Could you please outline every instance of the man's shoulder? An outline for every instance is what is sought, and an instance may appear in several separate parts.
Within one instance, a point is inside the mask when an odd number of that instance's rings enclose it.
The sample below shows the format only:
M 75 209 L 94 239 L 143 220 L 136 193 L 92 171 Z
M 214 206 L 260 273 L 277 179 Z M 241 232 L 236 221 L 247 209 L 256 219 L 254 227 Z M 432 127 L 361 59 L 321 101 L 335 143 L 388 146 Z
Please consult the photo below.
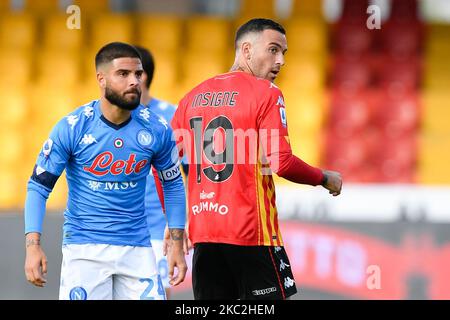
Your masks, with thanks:
M 167 130 L 169 125 L 167 121 L 162 117 L 154 112 L 147 106 L 141 104 L 134 110 L 132 116 L 136 118 L 137 121 L 144 127 L 153 131 L 163 131 Z
M 73 129 L 77 127 L 82 123 L 92 120 L 95 116 L 95 111 L 94 107 L 98 100 L 94 100 L 89 102 L 78 107 L 68 114 L 62 117 L 57 124 L 58 127 L 68 128 Z

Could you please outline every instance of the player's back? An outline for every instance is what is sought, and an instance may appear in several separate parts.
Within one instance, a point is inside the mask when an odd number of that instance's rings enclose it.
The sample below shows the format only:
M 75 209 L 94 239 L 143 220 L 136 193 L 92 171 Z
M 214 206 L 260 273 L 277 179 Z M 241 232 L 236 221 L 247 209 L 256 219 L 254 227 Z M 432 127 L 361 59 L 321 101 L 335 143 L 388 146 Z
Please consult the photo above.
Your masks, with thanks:
M 184 144 L 189 163 L 188 191 L 189 197 L 189 229 L 192 242 L 218 242 L 242 245 L 278 245 L 282 243 L 278 225 L 273 181 L 271 175 L 263 175 L 260 138 L 261 120 L 273 95 L 279 97 L 279 90 L 267 80 L 259 79 L 243 72 L 230 72 L 210 79 L 202 83 L 191 91 L 181 100 L 172 123 L 174 130 L 183 135 L 178 129 L 184 129 Z

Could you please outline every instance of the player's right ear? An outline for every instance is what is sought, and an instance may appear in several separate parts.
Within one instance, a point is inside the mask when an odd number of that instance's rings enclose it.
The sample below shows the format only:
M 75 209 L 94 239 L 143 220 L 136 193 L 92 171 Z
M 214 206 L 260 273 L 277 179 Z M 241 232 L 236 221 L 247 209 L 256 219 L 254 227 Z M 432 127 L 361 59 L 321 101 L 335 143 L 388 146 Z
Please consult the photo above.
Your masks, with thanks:
M 97 80 L 99 84 L 99 85 L 101 88 L 105 88 L 106 86 L 106 80 L 103 72 L 97 72 Z

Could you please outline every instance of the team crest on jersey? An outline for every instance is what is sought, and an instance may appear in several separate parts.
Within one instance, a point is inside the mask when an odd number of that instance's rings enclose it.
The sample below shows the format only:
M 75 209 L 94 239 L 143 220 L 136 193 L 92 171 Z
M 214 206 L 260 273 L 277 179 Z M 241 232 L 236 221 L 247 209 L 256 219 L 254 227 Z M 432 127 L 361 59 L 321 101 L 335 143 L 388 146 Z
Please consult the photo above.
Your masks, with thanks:
M 116 138 L 114 141 L 114 146 L 117 148 L 121 148 L 123 147 L 123 143 L 124 143 L 122 139 L 120 138 Z
M 152 144 L 153 140 L 153 136 L 152 135 L 149 131 L 145 130 L 140 130 L 137 135 L 137 140 L 140 145 L 144 147 L 147 147 Z

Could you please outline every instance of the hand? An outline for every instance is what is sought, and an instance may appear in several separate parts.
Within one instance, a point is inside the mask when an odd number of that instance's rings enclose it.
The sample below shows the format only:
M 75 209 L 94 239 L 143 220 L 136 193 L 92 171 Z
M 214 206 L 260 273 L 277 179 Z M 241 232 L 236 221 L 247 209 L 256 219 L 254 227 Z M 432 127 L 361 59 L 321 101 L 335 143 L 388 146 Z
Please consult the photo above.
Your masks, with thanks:
M 36 286 L 40 287 L 44 287 L 47 281 L 46 279 L 47 269 L 47 259 L 45 254 L 40 245 L 41 244 L 31 244 L 27 243 L 26 253 L 25 266 L 24 266 L 26 278 L 29 282 Z
M 168 264 L 169 272 L 168 270 L 169 279 L 169 283 L 174 286 L 179 284 L 184 281 L 186 275 L 187 269 L 187 265 L 185 259 L 185 237 L 183 229 L 170 229 L 171 239 L 171 244 L 168 250 Z M 174 272 L 175 266 L 178 271 L 176 276 L 174 276 Z
M 321 185 L 325 188 L 334 196 L 338 196 L 341 192 L 342 186 L 342 180 L 341 175 L 339 172 L 326 170 L 322 170 L 323 173 L 325 178 L 325 182 Z
M 172 239 L 171 241 L 169 230 L 167 224 L 164 231 L 163 246 L 163 255 L 166 256 L 168 251 L 172 244 Z M 192 243 L 191 242 L 188 238 L 187 231 L 185 231 L 183 237 L 183 251 L 185 255 L 189 255 L 189 251 L 192 247 Z

